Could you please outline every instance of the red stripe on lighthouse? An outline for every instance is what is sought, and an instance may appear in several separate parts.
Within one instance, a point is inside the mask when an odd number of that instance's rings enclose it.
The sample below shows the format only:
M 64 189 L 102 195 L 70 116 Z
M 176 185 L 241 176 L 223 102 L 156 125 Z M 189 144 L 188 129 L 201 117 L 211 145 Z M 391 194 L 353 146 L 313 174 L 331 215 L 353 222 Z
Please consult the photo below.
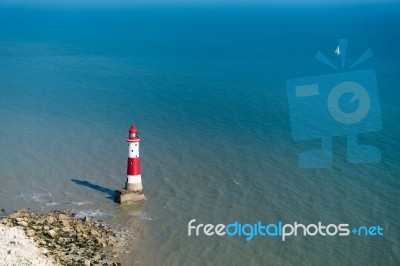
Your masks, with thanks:
M 140 159 L 138 158 L 128 158 L 128 164 L 127 171 L 127 175 L 139 175 L 140 173 Z

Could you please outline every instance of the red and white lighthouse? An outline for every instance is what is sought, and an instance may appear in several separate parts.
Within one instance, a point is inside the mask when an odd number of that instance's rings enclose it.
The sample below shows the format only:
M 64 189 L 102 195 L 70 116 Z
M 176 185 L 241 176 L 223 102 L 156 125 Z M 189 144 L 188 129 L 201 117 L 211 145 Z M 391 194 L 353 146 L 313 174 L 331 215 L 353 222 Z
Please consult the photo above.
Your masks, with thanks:
M 144 197 L 141 176 L 140 167 L 139 146 L 140 140 L 136 126 L 131 125 L 128 136 L 127 140 L 129 149 L 128 155 L 127 168 L 127 176 L 125 186 L 125 188 L 120 190 L 115 190 L 114 201 L 121 204 L 125 202 L 140 201 L 145 199 Z
M 137 129 L 133 124 L 129 130 L 129 134 L 127 140 L 129 147 L 128 159 L 127 166 L 127 172 L 126 189 L 131 190 L 137 192 L 142 192 L 143 188 L 141 178 L 140 167 L 139 146 L 140 140 Z

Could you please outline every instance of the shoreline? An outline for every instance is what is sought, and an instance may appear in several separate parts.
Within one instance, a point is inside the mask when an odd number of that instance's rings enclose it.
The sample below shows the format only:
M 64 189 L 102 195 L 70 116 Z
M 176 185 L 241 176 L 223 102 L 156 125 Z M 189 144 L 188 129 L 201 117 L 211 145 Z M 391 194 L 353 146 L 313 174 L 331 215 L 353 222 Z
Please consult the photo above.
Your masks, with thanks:
M 15 212 L 7 216 L 0 216 L 0 258 L 1 256 L 0 265 L 86 265 L 122 265 L 119 260 L 120 254 L 128 252 L 123 248 L 127 245 L 123 241 L 122 232 L 116 232 L 107 224 L 100 220 L 96 221 L 87 216 L 80 219 L 75 217 L 75 213 L 67 211 L 52 211 L 46 214 L 33 213 L 23 209 Z

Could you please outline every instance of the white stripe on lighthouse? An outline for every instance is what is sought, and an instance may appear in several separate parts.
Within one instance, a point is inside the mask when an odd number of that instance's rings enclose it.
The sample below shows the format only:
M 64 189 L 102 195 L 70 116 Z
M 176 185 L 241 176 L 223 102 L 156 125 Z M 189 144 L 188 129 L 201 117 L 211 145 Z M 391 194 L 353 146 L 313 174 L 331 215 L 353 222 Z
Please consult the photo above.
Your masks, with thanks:
M 128 183 L 131 184 L 138 184 L 142 183 L 141 179 L 141 175 L 128 175 Z
M 130 142 L 129 145 L 129 152 L 128 157 L 131 158 L 135 158 L 139 157 L 139 142 Z

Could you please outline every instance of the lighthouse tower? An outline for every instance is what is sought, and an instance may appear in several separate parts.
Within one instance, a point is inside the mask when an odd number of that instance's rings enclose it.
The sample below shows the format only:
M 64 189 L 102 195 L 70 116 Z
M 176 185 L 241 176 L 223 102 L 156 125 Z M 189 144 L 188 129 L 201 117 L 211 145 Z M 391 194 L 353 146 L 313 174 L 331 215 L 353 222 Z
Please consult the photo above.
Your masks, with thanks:
M 127 140 L 129 146 L 129 150 L 127 168 L 127 177 L 125 189 L 137 192 L 142 192 L 143 190 L 140 171 L 139 145 L 140 139 L 138 135 L 137 128 L 132 124 L 129 130 L 129 134 Z
M 140 201 L 144 199 L 143 188 L 141 178 L 140 168 L 139 145 L 140 140 L 136 126 L 131 125 L 127 139 L 129 151 L 128 153 L 127 170 L 127 177 L 124 189 L 120 190 L 115 190 L 115 194 L 114 201 L 121 204 L 125 202 Z

